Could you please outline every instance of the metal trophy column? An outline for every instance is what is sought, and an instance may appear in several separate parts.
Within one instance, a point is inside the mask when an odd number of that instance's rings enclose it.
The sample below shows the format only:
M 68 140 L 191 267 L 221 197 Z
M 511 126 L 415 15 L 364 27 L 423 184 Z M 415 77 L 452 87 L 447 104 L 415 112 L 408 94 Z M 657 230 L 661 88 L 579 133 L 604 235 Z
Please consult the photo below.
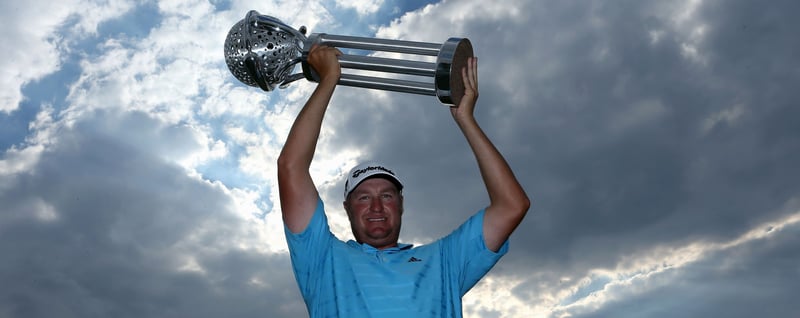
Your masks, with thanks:
M 315 44 L 325 45 L 343 49 L 353 49 L 377 52 L 387 52 L 421 56 L 436 56 L 436 63 L 431 62 L 346 54 L 339 57 L 342 73 L 338 85 L 435 96 L 444 104 L 458 105 L 464 92 L 461 70 L 473 53 L 470 41 L 464 38 L 451 38 L 442 44 L 315 33 L 305 37 L 306 27 L 295 30 L 274 17 L 263 15 L 254 10 L 232 27 L 225 42 L 225 58 L 229 69 L 237 79 L 246 84 L 270 91 L 278 87 L 284 87 L 301 78 L 316 82 L 320 79 L 306 61 L 309 49 Z M 402 79 L 385 76 L 373 76 L 346 73 L 346 69 L 369 71 L 364 73 L 413 75 Z M 302 66 L 302 73 L 290 74 L 299 62 Z

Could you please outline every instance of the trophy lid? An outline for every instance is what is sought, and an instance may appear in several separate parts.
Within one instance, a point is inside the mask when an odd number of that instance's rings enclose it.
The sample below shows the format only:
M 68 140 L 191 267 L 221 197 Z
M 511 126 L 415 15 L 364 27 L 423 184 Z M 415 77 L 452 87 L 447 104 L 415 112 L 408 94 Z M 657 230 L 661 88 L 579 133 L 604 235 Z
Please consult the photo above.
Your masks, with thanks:
M 230 71 L 238 80 L 247 85 L 261 88 L 266 91 L 270 91 L 290 79 L 290 73 L 296 64 L 301 62 L 301 50 L 306 40 L 305 27 L 301 27 L 300 31 L 296 30 L 274 17 L 260 14 L 256 10 L 252 10 L 247 13 L 246 17 L 238 22 L 232 27 L 227 36 L 224 49 L 226 63 Z

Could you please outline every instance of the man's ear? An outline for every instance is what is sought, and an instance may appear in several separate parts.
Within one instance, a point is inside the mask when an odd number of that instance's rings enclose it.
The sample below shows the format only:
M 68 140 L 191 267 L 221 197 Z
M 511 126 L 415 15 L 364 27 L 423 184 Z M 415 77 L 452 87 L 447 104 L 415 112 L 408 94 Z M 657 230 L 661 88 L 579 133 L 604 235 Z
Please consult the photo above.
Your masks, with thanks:
M 402 192 L 400 192 L 399 195 L 399 199 L 400 215 L 402 215 L 404 211 L 404 198 L 402 194 Z
M 348 216 L 349 219 L 351 213 L 350 212 L 350 206 L 348 201 L 346 200 L 344 201 L 343 202 L 343 207 L 346 212 L 346 213 Z

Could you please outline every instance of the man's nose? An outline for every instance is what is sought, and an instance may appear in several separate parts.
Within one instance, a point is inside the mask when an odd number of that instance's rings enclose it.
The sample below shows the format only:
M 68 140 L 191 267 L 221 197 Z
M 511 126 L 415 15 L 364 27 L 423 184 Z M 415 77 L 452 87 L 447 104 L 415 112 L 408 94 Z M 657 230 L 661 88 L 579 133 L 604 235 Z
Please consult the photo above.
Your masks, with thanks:
M 371 211 L 375 211 L 378 212 L 383 210 L 383 205 L 379 197 L 376 197 L 371 200 L 370 209 Z

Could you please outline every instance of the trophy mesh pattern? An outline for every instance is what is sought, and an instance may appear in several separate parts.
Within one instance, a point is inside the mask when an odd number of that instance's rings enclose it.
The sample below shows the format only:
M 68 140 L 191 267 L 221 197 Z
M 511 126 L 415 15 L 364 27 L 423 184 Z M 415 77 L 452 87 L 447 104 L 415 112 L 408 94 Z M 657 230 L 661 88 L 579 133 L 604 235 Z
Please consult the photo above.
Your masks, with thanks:
M 241 20 L 231 28 L 225 42 L 225 60 L 231 73 L 240 81 L 248 85 L 258 87 L 257 79 L 251 75 L 260 76 L 268 85 L 270 91 L 287 79 L 295 65 L 300 61 L 302 44 L 306 38 L 274 17 L 249 15 L 246 19 Z M 255 75 L 248 72 L 246 65 L 246 59 L 253 59 L 258 70 Z

